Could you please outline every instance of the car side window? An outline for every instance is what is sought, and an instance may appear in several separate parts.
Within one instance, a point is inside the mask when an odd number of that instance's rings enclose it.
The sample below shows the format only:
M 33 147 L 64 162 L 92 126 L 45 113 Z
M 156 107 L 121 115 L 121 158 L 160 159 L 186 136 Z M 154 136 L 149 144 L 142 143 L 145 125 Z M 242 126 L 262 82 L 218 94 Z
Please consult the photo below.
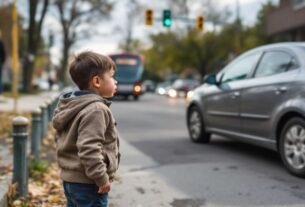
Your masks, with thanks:
M 251 72 L 259 57 L 261 53 L 254 53 L 237 60 L 230 65 L 229 64 L 229 68 L 225 70 L 223 74 L 222 73 L 221 83 L 224 83 L 232 81 L 245 79 L 247 78 L 249 73 Z
M 297 64 L 296 59 L 288 53 L 281 51 L 271 51 L 266 53 L 265 53 L 260 62 L 255 73 L 255 77 L 259 77 L 268 76 L 284 72 L 289 70 L 290 69 L 296 68 Z

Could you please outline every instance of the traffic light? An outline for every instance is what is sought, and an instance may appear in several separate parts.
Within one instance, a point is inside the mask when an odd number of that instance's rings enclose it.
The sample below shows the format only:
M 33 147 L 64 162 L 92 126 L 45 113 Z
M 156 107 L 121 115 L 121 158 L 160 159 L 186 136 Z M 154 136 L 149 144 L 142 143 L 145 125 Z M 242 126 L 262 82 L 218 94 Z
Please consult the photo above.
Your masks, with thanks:
M 201 31 L 204 30 L 204 17 L 202 16 L 198 16 L 196 20 L 196 26 L 197 30 Z
M 163 26 L 168 27 L 170 27 L 172 23 L 171 15 L 171 11 L 169 10 L 163 10 Z
M 147 9 L 145 13 L 145 24 L 148 25 L 153 25 L 153 19 L 154 21 L 153 16 L 153 10 L 151 9 Z

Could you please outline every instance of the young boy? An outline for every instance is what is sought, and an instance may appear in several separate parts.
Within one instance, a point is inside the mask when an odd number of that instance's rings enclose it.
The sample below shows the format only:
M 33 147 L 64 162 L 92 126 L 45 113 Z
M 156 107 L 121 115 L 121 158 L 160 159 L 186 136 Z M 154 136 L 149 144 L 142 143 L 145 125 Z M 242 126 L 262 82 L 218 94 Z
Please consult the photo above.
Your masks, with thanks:
M 57 158 L 58 164 L 61 170 L 61 177 L 67 201 L 67 207 L 106 207 L 108 202 L 108 193 L 110 190 L 110 184 L 113 180 L 119 163 L 118 138 L 115 121 L 109 108 L 110 102 L 106 99 L 113 96 L 117 87 L 117 82 L 114 78 L 115 66 L 114 62 L 108 57 L 92 52 L 83 52 L 76 56 L 70 65 L 69 70 L 72 79 L 81 91 L 67 93 L 62 96 L 54 114 L 53 125 L 56 131 Z

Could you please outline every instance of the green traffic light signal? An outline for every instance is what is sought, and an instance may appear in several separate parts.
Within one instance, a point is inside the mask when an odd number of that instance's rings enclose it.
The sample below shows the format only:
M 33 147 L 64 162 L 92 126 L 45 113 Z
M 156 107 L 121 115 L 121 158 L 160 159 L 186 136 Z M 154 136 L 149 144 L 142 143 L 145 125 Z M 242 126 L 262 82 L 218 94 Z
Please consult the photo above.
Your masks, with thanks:
M 171 11 L 169 10 L 163 10 L 163 26 L 168 27 L 170 27 L 172 23 L 171 15 Z

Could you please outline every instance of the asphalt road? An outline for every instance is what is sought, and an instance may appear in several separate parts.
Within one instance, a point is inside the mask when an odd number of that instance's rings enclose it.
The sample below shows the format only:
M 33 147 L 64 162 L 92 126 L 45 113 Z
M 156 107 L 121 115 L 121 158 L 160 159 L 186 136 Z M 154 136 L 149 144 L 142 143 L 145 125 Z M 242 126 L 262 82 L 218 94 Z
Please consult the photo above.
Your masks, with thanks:
M 269 150 L 231 140 L 214 135 L 210 144 L 194 144 L 189 139 L 185 123 L 185 110 L 186 104 L 185 100 L 175 100 L 151 94 L 146 94 L 138 101 L 128 100 L 130 101 L 115 100 L 111 106 L 115 117 L 118 123 L 118 127 L 122 141 L 122 162 L 119 172 L 121 179 L 113 188 L 110 194 L 110 206 L 145 207 L 171 206 L 178 207 L 225 206 L 266 206 L 270 207 L 283 206 L 289 206 L 298 207 L 305 206 L 305 180 L 290 175 L 284 168 L 277 153 Z

